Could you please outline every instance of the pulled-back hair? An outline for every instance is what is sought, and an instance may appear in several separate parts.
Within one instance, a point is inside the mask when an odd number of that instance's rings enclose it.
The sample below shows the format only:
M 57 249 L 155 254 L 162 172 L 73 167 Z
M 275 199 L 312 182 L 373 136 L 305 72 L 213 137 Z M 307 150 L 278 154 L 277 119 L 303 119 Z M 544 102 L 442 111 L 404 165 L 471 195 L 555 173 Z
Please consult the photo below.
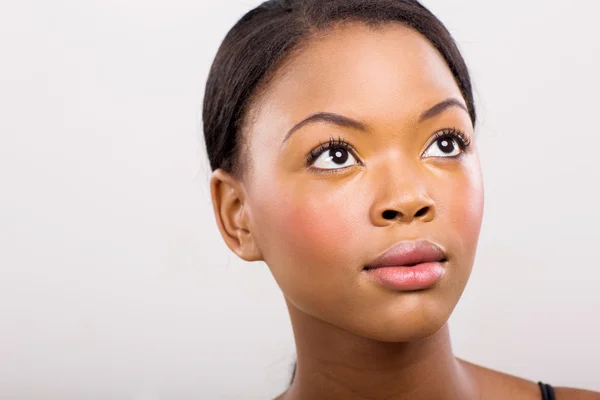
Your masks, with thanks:
M 475 125 L 476 115 L 469 73 L 463 58 L 448 30 L 428 9 L 415 0 L 271 0 L 263 3 L 243 16 L 228 33 L 222 43 L 213 62 L 206 85 L 203 109 L 203 128 L 207 152 L 212 171 L 219 168 L 239 177 L 245 168 L 247 159 L 242 153 L 244 144 L 248 138 L 243 138 L 240 132 L 247 114 L 250 102 L 267 83 L 269 78 L 291 52 L 297 49 L 313 33 L 323 31 L 337 23 L 348 21 L 362 22 L 368 25 L 379 25 L 387 23 L 400 23 L 421 33 L 442 55 L 452 73 L 466 103 L 473 125 Z

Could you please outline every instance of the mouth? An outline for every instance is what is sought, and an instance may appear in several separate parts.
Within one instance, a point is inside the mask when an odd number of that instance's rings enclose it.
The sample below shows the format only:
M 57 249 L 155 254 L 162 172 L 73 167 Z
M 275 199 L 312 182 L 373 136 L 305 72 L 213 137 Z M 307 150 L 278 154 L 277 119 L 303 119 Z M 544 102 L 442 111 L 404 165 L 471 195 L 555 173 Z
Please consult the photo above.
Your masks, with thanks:
M 400 242 L 363 267 L 368 270 L 386 267 L 414 267 L 421 264 L 434 263 L 443 263 L 447 261 L 447 256 L 443 249 L 438 245 L 426 240 L 420 240 L 416 241 L 404 241 Z
M 389 289 L 396 291 L 419 291 L 431 288 L 445 275 L 447 258 L 445 253 L 441 247 L 431 242 L 424 240 L 418 241 L 406 241 L 398 243 L 368 264 L 364 266 L 363 271 L 376 282 Z
M 429 261 L 425 260 L 420 262 L 413 263 L 402 265 L 401 264 L 395 265 L 370 266 L 366 266 L 362 269 L 364 270 L 369 270 L 389 267 L 387 268 L 396 267 L 415 267 L 420 265 L 429 263 L 434 262 L 440 263 L 444 263 L 448 260 L 445 258 L 443 258 L 439 260 L 433 260 Z

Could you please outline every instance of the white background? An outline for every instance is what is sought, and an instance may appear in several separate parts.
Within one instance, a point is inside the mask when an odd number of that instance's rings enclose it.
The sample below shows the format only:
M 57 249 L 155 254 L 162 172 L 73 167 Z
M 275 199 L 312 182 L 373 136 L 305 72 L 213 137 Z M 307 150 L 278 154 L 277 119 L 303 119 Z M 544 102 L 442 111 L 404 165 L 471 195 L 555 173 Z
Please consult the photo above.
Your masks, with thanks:
M 263 263 L 245 264 L 229 251 L 216 230 L 207 184 L 209 175 L 200 123 L 203 88 L 212 59 L 226 31 L 258 1 L 143 0 L 1 0 L 0 17 L 0 399 L 266 399 L 284 391 L 294 359 L 294 342 L 282 295 Z M 463 51 L 473 75 L 480 113 L 478 132 L 485 178 L 486 208 L 478 255 L 471 281 L 451 320 L 454 349 L 459 357 L 532 380 L 600 390 L 600 263 L 599 259 L 600 147 L 600 26 L 597 22 L 600 3 L 590 0 L 546 1 L 431 0 L 424 2 L 449 27 Z

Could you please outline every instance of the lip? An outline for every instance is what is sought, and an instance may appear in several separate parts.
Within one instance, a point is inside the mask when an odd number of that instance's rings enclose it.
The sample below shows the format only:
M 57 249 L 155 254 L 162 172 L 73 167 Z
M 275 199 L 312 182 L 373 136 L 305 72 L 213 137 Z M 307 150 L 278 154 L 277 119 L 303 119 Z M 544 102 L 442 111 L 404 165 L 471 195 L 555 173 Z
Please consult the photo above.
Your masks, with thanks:
M 417 241 L 403 241 L 398 243 L 368 264 L 364 269 L 370 269 L 393 266 L 412 266 L 423 263 L 434 262 L 439 262 L 446 259 L 444 250 L 439 246 L 427 240 L 419 240 Z
M 426 289 L 434 285 L 442 278 L 446 271 L 444 264 L 446 260 L 446 254 L 441 247 L 427 240 L 420 240 L 416 241 L 401 241 L 365 266 L 364 271 L 381 284 L 392 289 L 405 291 Z

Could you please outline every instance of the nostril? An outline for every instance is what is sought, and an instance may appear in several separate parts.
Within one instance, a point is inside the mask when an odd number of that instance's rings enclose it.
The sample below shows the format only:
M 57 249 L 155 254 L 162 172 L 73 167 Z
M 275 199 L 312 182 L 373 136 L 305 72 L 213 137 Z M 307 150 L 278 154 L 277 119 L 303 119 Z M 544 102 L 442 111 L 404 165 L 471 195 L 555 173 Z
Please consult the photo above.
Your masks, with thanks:
M 388 219 L 395 219 L 398 214 L 398 212 L 393 210 L 387 210 L 383 212 L 383 218 Z
M 418 211 L 415 215 L 415 217 L 419 217 L 426 214 L 428 212 L 429 208 L 430 207 L 424 207 Z

